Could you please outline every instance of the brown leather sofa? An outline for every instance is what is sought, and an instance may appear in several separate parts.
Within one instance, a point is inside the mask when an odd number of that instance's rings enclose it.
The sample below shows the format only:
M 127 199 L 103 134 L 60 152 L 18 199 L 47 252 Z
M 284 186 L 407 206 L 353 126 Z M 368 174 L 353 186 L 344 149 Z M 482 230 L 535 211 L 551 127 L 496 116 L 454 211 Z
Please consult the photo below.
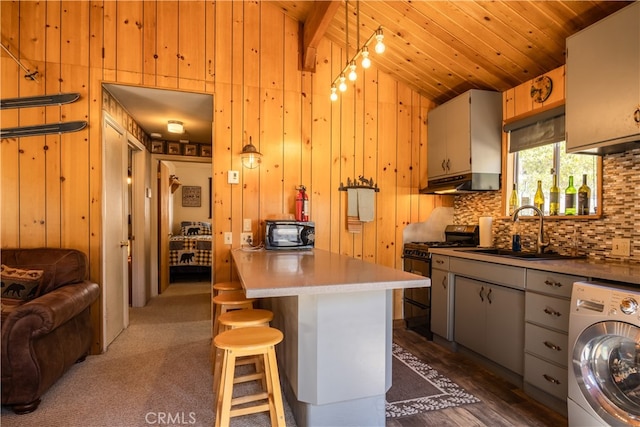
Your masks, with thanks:
M 87 280 L 88 274 L 87 256 L 82 252 L 70 249 L 38 248 L 34 249 L 0 249 L 2 265 L 28 270 L 43 270 L 40 289 L 36 297 L 18 305 L 5 305 L 6 288 L 3 287 L 3 305 L 1 333 L 1 403 L 12 408 L 14 412 L 19 414 L 31 412 L 37 409 L 41 397 L 73 364 L 84 360 L 92 344 L 92 331 L 90 315 L 90 307 L 100 294 L 100 286 Z

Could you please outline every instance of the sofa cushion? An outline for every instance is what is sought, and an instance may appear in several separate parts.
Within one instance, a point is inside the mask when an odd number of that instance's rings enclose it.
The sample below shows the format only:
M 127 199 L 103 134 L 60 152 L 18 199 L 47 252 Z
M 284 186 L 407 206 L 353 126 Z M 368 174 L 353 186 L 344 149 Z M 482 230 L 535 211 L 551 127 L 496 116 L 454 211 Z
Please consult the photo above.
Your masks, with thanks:
M 73 249 L 47 248 L 11 249 L 3 249 L 0 252 L 2 264 L 9 265 L 13 267 L 25 269 L 38 269 L 44 271 L 43 280 L 43 284 L 41 294 L 45 294 L 62 286 L 83 281 L 88 277 L 88 268 L 87 257 L 83 252 Z
M 24 269 L 16 268 L 2 264 L 0 268 L 1 284 L 2 291 L 1 295 L 4 305 L 9 300 L 28 301 L 40 295 L 43 282 L 44 272 L 43 270 Z

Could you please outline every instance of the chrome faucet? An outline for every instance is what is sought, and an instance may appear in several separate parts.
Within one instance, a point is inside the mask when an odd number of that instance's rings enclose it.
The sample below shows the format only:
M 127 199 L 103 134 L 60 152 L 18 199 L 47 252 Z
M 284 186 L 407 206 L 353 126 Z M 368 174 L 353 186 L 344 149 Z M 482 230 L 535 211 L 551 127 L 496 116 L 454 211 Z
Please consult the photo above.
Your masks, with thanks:
M 538 208 L 532 205 L 524 205 L 517 208 L 514 212 L 512 218 L 513 222 L 518 221 L 518 214 L 521 210 L 526 209 L 533 209 L 537 214 L 539 218 L 539 229 L 537 241 L 537 253 L 542 254 L 545 248 L 549 245 L 549 241 L 544 242 L 544 225 L 543 212 Z

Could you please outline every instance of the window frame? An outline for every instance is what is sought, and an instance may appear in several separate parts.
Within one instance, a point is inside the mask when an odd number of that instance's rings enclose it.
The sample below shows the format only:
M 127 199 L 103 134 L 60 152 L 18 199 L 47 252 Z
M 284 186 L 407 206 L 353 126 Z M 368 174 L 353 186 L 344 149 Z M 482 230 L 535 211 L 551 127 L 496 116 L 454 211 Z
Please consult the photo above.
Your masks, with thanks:
M 595 212 L 589 215 L 551 215 L 545 214 L 543 218 L 548 219 L 568 220 L 585 219 L 598 219 L 602 218 L 602 173 L 603 169 L 602 162 L 602 156 L 597 156 L 597 171 L 596 188 L 592 188 L 592 192 L 595 192 L 596 209 Z M 503 213 L 506 218 L 510 218 L 508 202 L 516 175 L 515 160 L 517 152 L 512 153 L 508 152 L 510 134 L 505 131 L 505 146 L 506 160 L 505 165 L 506 169 L 503 196 Z M 580 178 L 573 183 L 578 189 L 582 182 Z M 555 168 L 560 160 L 554 153 Z

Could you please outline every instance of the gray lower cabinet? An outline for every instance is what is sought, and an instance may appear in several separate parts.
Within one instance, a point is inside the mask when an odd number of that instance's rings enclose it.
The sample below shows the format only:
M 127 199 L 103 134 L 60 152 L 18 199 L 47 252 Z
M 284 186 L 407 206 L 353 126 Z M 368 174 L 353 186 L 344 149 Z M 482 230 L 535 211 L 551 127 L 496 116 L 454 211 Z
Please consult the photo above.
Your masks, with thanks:
M 431 332 L 449 341 L 453 341 L 453 320 L 452 316 L 453 310 L 453 293 L 450 285 L 449 268 L 449 257 L 435 254 L 432 257 L 431 286 Z
M 525 354 L 524 383 L 526 392 L 538 397 L 536 390 L 540 390 L 558 400 L 562 408 L 567 397 L 568 381 L 568 356 L 569 352 L 568 333 L 571 290 L 574 282 L 584 280 L 584 277 L 527 269 L 526 280 L 525 331 Z
M 524 321 L 524 308 L 525 302 L 524 291 L 456 275 L 455 280 L 455 321 L 454 338 L 456 342 L 486 357 L 496 363 L 520 375 L 523 373 Z

